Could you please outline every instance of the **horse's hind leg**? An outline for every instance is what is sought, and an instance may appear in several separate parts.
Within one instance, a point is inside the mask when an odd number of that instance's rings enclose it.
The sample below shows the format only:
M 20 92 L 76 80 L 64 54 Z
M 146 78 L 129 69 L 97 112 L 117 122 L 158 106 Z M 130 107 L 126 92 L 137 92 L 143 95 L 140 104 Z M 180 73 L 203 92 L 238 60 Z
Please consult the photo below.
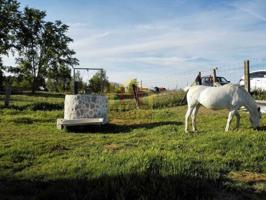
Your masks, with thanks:
M 236 111 L 235 114 L 237 119 L 236 124 L 236 129 L 238 129 L 240 125 L 240 115 L 238 111 Z
M 196 119 L 197 115 L 200 105 L 199 104 L 195 106 L 192 112 L 192 129 L 194 132 L 197 131 L 196 123 Z
M 188 106 L 188 109 L 185 116 L 185 132 L 188 133 L 188 122 L 189 118 L 191 115 L 194 107 Z
M 228 132 L 229 130 L 230 124 L 232 120 L 234 115 L 236 114 L 236 110 L 233 110 L 229 112 L 226 126 L 225 131 Z

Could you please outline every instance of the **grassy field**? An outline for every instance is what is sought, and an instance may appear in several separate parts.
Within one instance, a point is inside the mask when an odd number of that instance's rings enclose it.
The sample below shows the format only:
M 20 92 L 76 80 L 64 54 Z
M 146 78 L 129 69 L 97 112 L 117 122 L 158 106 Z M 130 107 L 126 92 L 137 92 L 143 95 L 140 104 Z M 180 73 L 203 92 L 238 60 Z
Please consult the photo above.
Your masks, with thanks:
M 66 132 L 55 129 L 56 118 L 63 118 L 63 111 L 60 107 L 63 103 L 63 95 L 51 95 L 47 97 L 43 94 L 36 96 L 13 96 L 13 109 L 0 109 L 0 199 L 266 199 L 266 136 L 265 131 L 254 131 L 249 126 L 247 113 L 241 113 L 241 129 L 225 133 L 224 128 L 227 116 L 227 111 L 214 112 L 201 108 L 199 114 L 198 122 L 199 134 L 185 134 L 183 122 L 186 106 L 178 106 L 174 103 L 156 103 L 161 106 L 155 106 L 151 103 L 143 109 L 137 110 L 125 105 L 122 110 L 114 107 L 119 102 L 111 102 L 110 116 L 110 124 L 100 127 L 86 127 L 82 129 Z M 147 102 L 157 102 L 155 99 L 160 97 L 155 97 Z M 266 123 L 264 116 L 261 123 Z M 178 98 L 171 97 L 173 102 Z

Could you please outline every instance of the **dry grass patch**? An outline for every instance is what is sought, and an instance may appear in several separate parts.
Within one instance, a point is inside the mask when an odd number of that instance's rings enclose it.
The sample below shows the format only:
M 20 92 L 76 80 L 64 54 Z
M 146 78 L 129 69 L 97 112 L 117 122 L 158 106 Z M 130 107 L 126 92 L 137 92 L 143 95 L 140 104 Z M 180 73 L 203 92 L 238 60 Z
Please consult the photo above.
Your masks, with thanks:
M 230 172 L 228 176 L 230 179 L 237 183 L 241 183 L 246 185 L 253 190 L 257 192 L 266 192 L 266 174 L 262 173 L 250 172 L 246 171 L 243 171 L 239 172 Z

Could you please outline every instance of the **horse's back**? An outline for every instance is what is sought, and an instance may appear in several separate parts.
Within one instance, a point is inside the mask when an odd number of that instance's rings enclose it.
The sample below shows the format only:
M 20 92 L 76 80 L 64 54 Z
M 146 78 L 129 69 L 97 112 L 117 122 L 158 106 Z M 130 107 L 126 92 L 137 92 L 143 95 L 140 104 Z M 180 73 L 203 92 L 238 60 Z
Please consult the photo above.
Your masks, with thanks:
M 228 85 L 226 86 L 213 87 L 203 86 L 194 86 L 190 89 L 192 98 L 193 100 L 207 108 L 214 109 L 222 109 L 226 108 L 230 109 L 233 106 L 232 103 L 236 98 L 237 100 L 237 93 L 238 87 L 234 85 Z

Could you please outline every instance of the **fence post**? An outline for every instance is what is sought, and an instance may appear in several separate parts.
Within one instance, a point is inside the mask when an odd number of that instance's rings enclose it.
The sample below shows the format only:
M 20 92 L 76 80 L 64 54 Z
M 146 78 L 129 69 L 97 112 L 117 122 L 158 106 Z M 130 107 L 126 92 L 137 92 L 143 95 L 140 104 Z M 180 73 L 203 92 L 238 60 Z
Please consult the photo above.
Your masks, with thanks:
M 198 85 L 202 85 L 201 72 L 199 72 L 195 80 L 195 83 Z
M 5 92 L 5 107 L 9 107 L 10 99 L 11 91 L 11 87 L 9 86 L 7 86 Z
M 217 81 L 216 70 L 216 68 L 213 68 L 213 83 L 214 85 Z
M 140 103 L 138 93 L 138 87 L 134 84 L 132 85 L 133 89 L 134 97 L 136 102 L 136 106 L 138 110 L 140 106 Z
M 245 60 L 247 61 L 244 61 L 244 80 L 245 88 L 250 94 L 250 69 L 249 60 Z

